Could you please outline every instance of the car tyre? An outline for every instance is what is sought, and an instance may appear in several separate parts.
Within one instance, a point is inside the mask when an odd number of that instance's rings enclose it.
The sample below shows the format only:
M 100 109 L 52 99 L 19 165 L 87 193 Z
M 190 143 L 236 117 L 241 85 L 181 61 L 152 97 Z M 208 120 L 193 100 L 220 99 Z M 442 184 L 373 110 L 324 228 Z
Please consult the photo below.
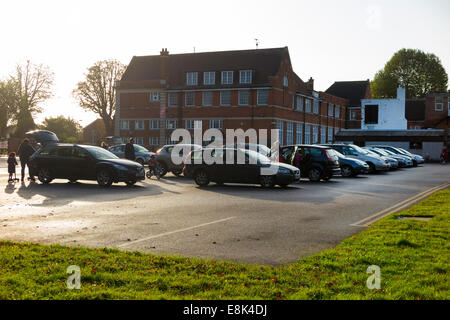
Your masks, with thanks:
M 320 181 L 322 174 L 321 170 L 317 168 L 312 168 L 308 173 L 308 177 L 310 181 L 315 182 L 316 182 Z
M 101 169 L 97 174 L 97 181 L 99 185 L 103 187 L 107 187 L 111 186 L 113 182 L 113 178 L 110 170 L 106 169 Z
M 274 176 L 264 175 L 263 174 L 260 178 L 260 183 L 263 188 L 270 188 L 274 187 L 275 183 L 275 179 Z
M 38 178 L 41 183 L 45 184 L 49 184 L 53 179 L 50 169 L 46 168 L 40 168 L 38 172 Z
M 355 175 L 354 172 L 353 168 L 350 166 L 343 166 L 341 169 L 341 173 L 343 177 L 350 177 Z
M 370 162 L 366 163 L 369 165 L 369 173 L 373 174 L 374 173 L 376 172 L 376 168 L 374 164 Z
M 208 185 L 210 181 L 208 176 L 205 170 L 200 170 L 196 172 L 194 176 L 194 180 L 198 186 L 206 186 Z
M 160 177 L 164 177 L 167 173 L 168 171 L 167 166 L 163 163 L 158 163 L 160 173 L 159 175 Z

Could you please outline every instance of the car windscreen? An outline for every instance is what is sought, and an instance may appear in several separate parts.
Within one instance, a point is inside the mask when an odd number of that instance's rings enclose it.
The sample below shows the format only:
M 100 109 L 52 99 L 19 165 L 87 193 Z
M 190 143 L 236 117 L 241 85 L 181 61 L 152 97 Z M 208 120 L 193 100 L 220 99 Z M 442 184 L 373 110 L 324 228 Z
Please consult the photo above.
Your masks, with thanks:
M 332 149 L 338 158 L 345 158 L 345 156 L 341 153 L 338 151 L 334 149 Z
M 370 150 L 376 153 L 380 154 L 384 156 L 389 156 L 389 155 L 385 150 L 379 149 L 375 149 L 377 150 Z
M 351 146 L 358 152 L 362 154 L 367 154 L 368 152 L 369 151 L 365 150 L 358 146 L 354 145 Z
M 90 146 L 84 148 L 96 159 L 101 160 L 114 159 L 118 159 L 118 157 L 109 151 L 99 147 Z
M 257 160 L 257 162 L 262 163 L 269 163 L 272 161 L 267 157 L 265 156 L 260 153 L 256 152 L 252 150 L 245 150 L 245 153 L 249 155 L 249 157 L 250 157 Z
M 135 151 L 137 152 L 146 153 L 150 151 L 144 147 L 135 144 L 134 147 Z

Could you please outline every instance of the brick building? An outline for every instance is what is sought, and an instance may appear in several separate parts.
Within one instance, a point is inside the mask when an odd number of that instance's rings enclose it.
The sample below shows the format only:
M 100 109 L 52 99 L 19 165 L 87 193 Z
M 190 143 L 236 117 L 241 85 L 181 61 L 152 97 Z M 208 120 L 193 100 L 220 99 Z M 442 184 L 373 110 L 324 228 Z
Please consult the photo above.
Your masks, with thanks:
M 325 91 L 329 94 L 345 98 L 349 100 L 349 107 L 347 108 L 346 121 L 346 129 L 361 129 L 361 121 L 362 117 L 361 110 L 361 99 L 371 99 L 372 97 L 370 86 L 370 80 L 366 80 L 364 81 L 340 81 L 336 82 Z
M 134 136 L 137 143 L 153 149 L 170 142 L 170 135 L 175 128 L 183 128 L 192 130 L 201 123 L 203 131 L 210 128 L 227 129 L 279 129 L 281 144 L 298 143 L 322 143 L 334 140 L 334 134 L 345 126 L 345 117 L 347 113 L 348 100 L 329 93 L 315 91 L 313 78 L 305 82 L 296 75 L 292 68 L 288 47 L 282 48 L 198 53 L 180 54 L 171 54 L 165 49 L 161 50 L 160 55 L 133 57 L 121 80 L 117 83 L 115 127 L 115 135 L 125 139 L 129 136 Z
M 450 95 L 449 91 L 444 93 L 434 93 L 428 94 L 424 99 L 410 99 L 406 101 L 405 111 L 408 122 L 408 129 L 442 129 L 448 132 L 450 128 Z

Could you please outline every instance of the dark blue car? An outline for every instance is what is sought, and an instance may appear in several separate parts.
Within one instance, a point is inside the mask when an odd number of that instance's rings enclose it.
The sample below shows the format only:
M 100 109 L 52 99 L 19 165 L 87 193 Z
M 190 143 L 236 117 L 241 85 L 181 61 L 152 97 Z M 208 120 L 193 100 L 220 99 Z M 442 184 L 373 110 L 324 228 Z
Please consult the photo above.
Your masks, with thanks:
M 365 162 L 357 159 L 346 157 L 338 151 L 334 150 L 338 158 L 342 176 L 345 177 L 355 177 L 359 174 L 363 174 L 368 173 L 370 169 L 369 165 Z

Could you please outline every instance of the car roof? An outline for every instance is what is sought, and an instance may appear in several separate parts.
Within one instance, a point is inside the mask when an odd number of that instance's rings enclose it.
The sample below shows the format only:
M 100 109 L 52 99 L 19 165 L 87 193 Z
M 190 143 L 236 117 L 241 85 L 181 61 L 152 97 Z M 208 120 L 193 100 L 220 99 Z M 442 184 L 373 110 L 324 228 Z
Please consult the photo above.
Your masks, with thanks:
M 279 148 L 288 147 L 296 147 L 294 146 L 303 147 L 309 147 L 321 149 L 331 149 L 331 147 L 327 145 L 317 145 L 301 144 L 295 144 L 291 145 L 286 145 Z

